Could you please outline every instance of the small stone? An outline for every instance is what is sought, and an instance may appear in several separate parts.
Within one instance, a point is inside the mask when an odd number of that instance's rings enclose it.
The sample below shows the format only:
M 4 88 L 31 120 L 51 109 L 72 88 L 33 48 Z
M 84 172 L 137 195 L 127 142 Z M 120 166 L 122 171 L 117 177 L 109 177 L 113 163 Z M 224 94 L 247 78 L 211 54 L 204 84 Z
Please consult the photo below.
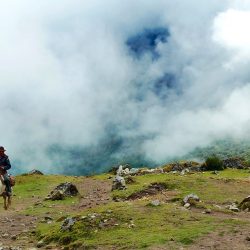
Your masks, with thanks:
M 44 247 L 46 245 L 44 241 L 42 240 L 40 240 L 37 244 L 36 246 L 39 248 Z
M 188 209 L 189 207 L 190 209 L 191 204 L 189 203 L 187 203 L 183 206 Z
M 12 235 L 11 238 L 12 240 L 16 240 L 17 238 L 17 236 L 16 235 Z
M 150 204 L 154 206 L 159 206 L 160 205 L 160 201 L 158 200 L 153 200 L 153 202 L 152 200 Z
M 241 210 L 234 204 L 233 204 L 229 206 L 228 209 L 234 212 L 238 212 Z
M 6 233 L 1 236 L 4 238 L 8 238 L 9 236 L 10 235 Z
M 206 214 L 211 214 L 211 209 L 207 209 L 203 212 Z

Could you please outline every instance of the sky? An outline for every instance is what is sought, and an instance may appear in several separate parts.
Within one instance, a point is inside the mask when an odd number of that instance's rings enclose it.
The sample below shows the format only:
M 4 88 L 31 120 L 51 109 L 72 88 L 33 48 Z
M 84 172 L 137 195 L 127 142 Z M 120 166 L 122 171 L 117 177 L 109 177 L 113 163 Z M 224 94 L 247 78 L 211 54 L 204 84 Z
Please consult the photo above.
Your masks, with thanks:
M 102 0 L 62 0 L 48 1 L 14 0 L 6 1 L 0 0 L 0 112 L 2 118 L 0 124 L 0 144 L 5 147 L 14 167 L 20 171 L 26 171 L 36 168 L 55 173 L 62 173 L 70 165 L 60 151 L 57 156 L 57 165 L 49 152 L 51 147 L 90 149 L 97 148 L 105 141 L 109 142 L 114 137 L 122 140 L 122 146 L 114 154 L 118 162 L 121 155 L 125 157 L 132 152 L 139 152 L 146 160 L 161 163 L 172 157 L 185 154 L 197 147 L 207 146 L 215 140 L 226 138 L 248 138 L 250 121 L 250 75 L 249 71 L 250 59 L 250 2 L 245 0 L 204 1 L 192 0 L 185 1 L 159 0 Z M 105 162 L 109 163 L 109 155 L 105 155 Z

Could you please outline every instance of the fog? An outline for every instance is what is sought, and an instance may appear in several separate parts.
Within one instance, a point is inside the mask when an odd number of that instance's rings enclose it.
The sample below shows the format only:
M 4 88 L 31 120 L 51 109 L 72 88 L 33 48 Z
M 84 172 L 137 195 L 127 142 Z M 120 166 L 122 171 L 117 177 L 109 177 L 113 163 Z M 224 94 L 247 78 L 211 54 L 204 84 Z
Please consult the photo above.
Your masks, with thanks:
M 84 151 L 84 156 L 76 169 L 70 171 L 76 173 L 93 172 L 137 154 L 144 159 L 159 164 L 178 155 L 183 155 L 198 147 L 207 146 L 215 140 L 226 138 L 248 138 L 250 123 L 250 75 L 249 71 L 250 57 L 250 4 L 246 1 L 218 1 L 212 0 L 206 3 L 196 0 L 183 1 L 157 0 L 141 1 L 90 0 L 52 1 L 44 0 L 40 3 L 29 0 L 0 1 L 0 112 L 2 118 L 0 124 L 0 144 L 5 147 L 12 162 L 14 171 L 21 172 L 36 168 L 53 173 L 65 173 L 71 166 L 72 153 L 68 159 L 66 151 L 78 149 L 77 158 Z M 101 146 L 104 156 L 103 163 L 89 164 L 101 156 L 98 150 Z M 105 153 L 105 149 L 113 140 L 119 140 L 119 147 L 114 147 Z M 54 149 L 52 158 L 51 148 Z

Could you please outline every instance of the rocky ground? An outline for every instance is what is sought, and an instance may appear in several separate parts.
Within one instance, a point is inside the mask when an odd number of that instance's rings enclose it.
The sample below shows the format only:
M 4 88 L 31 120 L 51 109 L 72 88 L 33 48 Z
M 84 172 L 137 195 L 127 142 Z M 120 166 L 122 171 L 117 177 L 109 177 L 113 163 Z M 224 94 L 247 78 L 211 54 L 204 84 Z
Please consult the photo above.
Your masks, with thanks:
M 50 217 L 50 213 L 48 212 L 45 214 L 35 215 L 25 214 L 25 210 L 29 205 L 42 203 L 44 199 L 34 197 L 30 199 L 28 204 L 25 202 L 28 202 L 24 200 L 23 204 L 13 192 L 14 194 L 11 207 L 7 211 L 2 208 L 2 211 L 0 217 L 0 233 L 1 237 L 0 244 L 0 250 L 18 250 L 27 249 L 31 250 L 40 249 L 61 249 L 59 246 L 50 245 L 43 247 L 38 247 L 37 244 L 38 242 L 35 236 L 36 227 L 38 223 L 45 220 Z M 77 184 L 76 185 L 80 193 L 79 198 L 80 196 L 79 203 L 66 208 L 62 206 L 57 206 L 56 208 L 62 211 L 66 209 L 68 213 L 80 211 L 85 208 L 90 208 L 107 203 L 111 200 L 111 181 L 104 181 L 96 180 L 92 178 L 86 178 L 84 181 Z
M 80 193 L 77 201 L 73 201 L 71 205 L 58 203 L 50 205 L 38 212 L 30 212 L 29 208 L 37 207 L 42 206 L 44 197 L 32 194 L 25 198 L 18 196 L 18 193 L 14 196 L 11 208 L 6 212 L 2 207 L 0 217 L 0 233 L 1 237 L 0 244 L 0 249 L 28 249 L 32 250 L 39 249 L 65 249 L 54 242 L 46 245 L 40 244 L 37 235 L 37 228 L 41 223 L 48 224 L 53 221 L 57 213 L 64 215 L 74 213 L 81 213 L 90 209 L 94 209 L 105 205 L 112 202 L 112 179 L 106 178 L 100 179 L 92 177 L 85 178 L 77 177 L 73 179 Z M 230 212 L 207 210 L 194 207 L 190 211 L 193 217 L 206 212 L 209 216 L 221 219 L 225 218 L 229 220 L 235 221 L 239 220 L 245 222 L 239 225 L 229 223 L 220 227 L 213 231 L 196 239 L 193 243 L 186 245 L 171 239 L 169 243 L 158 246 L 146 247 L 151 250 L 170 249 L 187 249 L 191 250 L 196 249 L 250 249 L 250 212 Z M 152 185 L 148 190 L 135 193 L 129 198 L 129 202 L 146 199 L 153 200 L 158 199 L 162 201 L 168 202 L 178 195 L 178 190 L 162 190 L 162 187 L 157 187 L 159 192 L 156 192 Z M 96 249 L 116 249 L 116 247 L 109 246 L 105 247 L 98 247 L 97 245 Z M 250 179 L 244 178 L 244 185 L 250 187 Z M 16 191 L 19 188 L 17 182 Z M 223 185 L 228 182 L 223 181 Z

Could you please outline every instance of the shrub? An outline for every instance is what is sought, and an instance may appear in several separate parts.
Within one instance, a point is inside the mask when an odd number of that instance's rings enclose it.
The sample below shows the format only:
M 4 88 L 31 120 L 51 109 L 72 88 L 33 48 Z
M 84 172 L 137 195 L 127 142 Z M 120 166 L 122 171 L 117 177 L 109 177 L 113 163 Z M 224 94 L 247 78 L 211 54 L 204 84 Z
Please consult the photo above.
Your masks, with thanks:
M 212 170 L 223 170 L 223 163 L 222 161 L 218 156 L 214 155 L 209 157 L 208 157 L 205 162 L 205 169 L 209 171 Z

